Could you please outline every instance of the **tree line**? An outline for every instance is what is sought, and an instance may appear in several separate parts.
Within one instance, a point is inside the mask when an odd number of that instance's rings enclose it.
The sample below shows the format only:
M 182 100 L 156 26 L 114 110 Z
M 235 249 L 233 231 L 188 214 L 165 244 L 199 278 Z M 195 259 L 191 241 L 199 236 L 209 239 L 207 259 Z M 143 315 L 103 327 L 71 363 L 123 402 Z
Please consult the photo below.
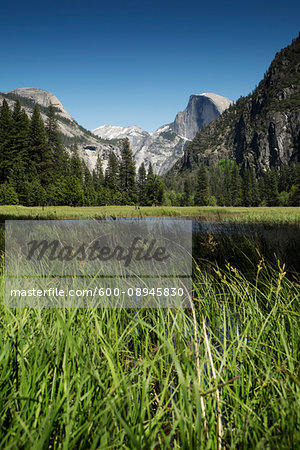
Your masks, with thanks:
M 300 162 L 289 166 L 282 165 L 279 169 L 272 167 L 257 177 L 253 168 L 245 168 L 241 171 L 238 165 L 233 160 L 225 159 L 212 166 L 200 165 L 199 170 L 192 173 L 180 174 L 175 181 L 175 190 L 168 192 L 169 197 L 172 195 L 173 204 L 175 199 L 177 205 L 186 206 L 190 205 L 207 206 L 264 206 L 300 206 Z M 180 189 L 178 185 L 181 185 L 182 194 L 179 198 L 176 192 Z M 172 180 L 171 182 L 166 184 L 171 188 Z M 181 179 L 185 176 L 184 181 Z
M 136 169 L 128 139 L 125 139 L 119 160 L 113 151 L 109 156 L 108 163 L 105 172 L 99 155 L 94 169 L 92 173 L 79 155 L 77 145 L 73 145 L 72 151 L 68 152 L 64 146 L 59 130 L 54 108 L 51 104 L 47 111 L 47 120 L 44 125 L 39 108 L 35 106 L 31 119 L 21 107 L 20 101 L 16 102 L 12 111 L 4 98 L 0 113 L 0 204 L 22 204 L 26 206 L 58 205 L 82 206 L 139 204 L 144 205 L 161 204 L 163 200 L 164 186 L 159 176 L 154 174 L 150 163 L 147 172 L 144 164 L 141 165 L 136 176 Z
M 201 165 L 197 172 L 183 172 L 176 176 L 164 176 L 165 186 L 160 176 L 154 174 L 150 163 L 147 171 L 144 162 L 137 171 L 128 139 L 124 140 L 120 158 L 111 151 L 105 171 L 99 155 L 94 170 L 90 171 L 86 164 L 80 157 L 76 143 L 70 152 L 66 150 L 59 130 L 54 108 L 51 104 L 47 111 L 47 119 L 45 125 L 38 106 L 35 106 L 30 120 L 18 100 L 11 111 L 5 98 L 0 111 L 0 204 L 22 204 L 26 206 L 59 205 L 81 206 L 124 205 L 136 204 L 148 206 L 154 205 L 179 206 L 300 206 L 300 163 L 270 169 L 257 177 L 252 167 L 241 170 L 233 160 L 225 159 L 212 166 Z

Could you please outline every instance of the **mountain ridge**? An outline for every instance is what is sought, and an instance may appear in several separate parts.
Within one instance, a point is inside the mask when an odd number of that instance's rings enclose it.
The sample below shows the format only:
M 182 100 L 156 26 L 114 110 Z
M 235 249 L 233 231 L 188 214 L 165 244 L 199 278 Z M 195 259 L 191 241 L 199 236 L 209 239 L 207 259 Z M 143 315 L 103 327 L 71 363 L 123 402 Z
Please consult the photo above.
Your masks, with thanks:
M 108 163 L 109 154 L 113 151 L 119 156 L 121 151 L 121 142 L 107 142 L 94 135 L 79 124 L 65 109 L 62 104 L 55 95 L 46 90 L 37 88 L 19 88 L 0 94 L 0 98 L 1 104 L 4 98 L 12 108 L 16 100 L 19 100 L 22 107 L 30 118 L 35 105 L 38 105 L 45 124 L 47 120 L 47 109 L 50 104 L 54 106 L 60 131 L 67 150 L 70 154 L 75 143 L 77 144 L 80 157 L 83 159 L 91 171 L 95 167 L 98 155 L 102 158 L 104 170 Z
M 206 125 L 217 118 L 221 114 L 233 103 L 225 97 L 212 93 L 203 93 L 201 94 L 192 94 L 189 99 L 188 104 L 184 111 L 180 112 L 176 115 L 175 119 L 171 126 L 175 133 L 189 140 L 193 139 L 198 131 L 202 129 Z
M 162 174 L 168 171 L 173 165 L 184 153 L 184 149 L 189 141 L 203 125 L 213 120 L 233 103 L 230 100 L 217 94 L 209 93 L 192 94 L 189 99 L 187 106 L 183 112 L 179 112 L 172 123 L 163 125 L 152 133 L 146 131 L 137 126 L 120 127 L 106 124 L 91 131 L 98 136 L 108 139 L 113 138 L 128 138 L 132 147 L 136 163 L 138 166 L 143 162 L 147 165 L 151 162 L 155 173 Z
M 263 173 L 271 167 L 278 167 L 300 161 L 300 34 L 290 45 L 277 52 L 264 77 L 256 88 L 247 97 L 242 97 L 233 105 L 223 112 L 221 116 L 198 132 L 196 136 L 186 148 L 183 156 L 170 171 L 177 172 L 188 170 L 196 170 L 201 163 L 211 165 L 225 158 L 231 159 L 237 162 L 241 168 L 254 168 L 257 174 Z

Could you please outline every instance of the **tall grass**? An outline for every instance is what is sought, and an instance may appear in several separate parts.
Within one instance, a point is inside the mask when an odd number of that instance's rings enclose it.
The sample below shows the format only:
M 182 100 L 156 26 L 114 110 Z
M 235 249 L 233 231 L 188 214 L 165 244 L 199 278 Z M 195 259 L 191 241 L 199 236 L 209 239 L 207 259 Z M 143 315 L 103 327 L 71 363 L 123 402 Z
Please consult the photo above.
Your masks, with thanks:
M 111 449 L 120 448 L 144 449 L 173 448 L 278 448 L 283 449 L 300 448 L 300 375 L 299 354 L 300 322 L 299 281 L 287 279 L 283 267 L 273 270 L 262 261 L 258 265 L 255 280 L 250 282 L 229 263 L 224 271 L 215 266 L 211 272 L 196 267 L 194 279 L 194 294 L 190 310 L 171 310 L 57 309 L 51 310 L 5 309 L 1 300 L 0 331 L 0 411 L 0 448 L 13 448 Z M 4 276 L 0 276 L 2 294 Z
M 177 217 L 193 217 L 197 218 L 201 221 L 257 222 L 267 223 L 267 222 L 283 224 L 284 223 L 300 223 L 300 207 L 176 207 L 166 206 L 154 207 L 114 206 L 80 207 L 60 206 L 34 207 L 26 207 L 19 205 L 9 206 L 8 204 L 0 207 L 0 222 L 9 219 L 59 219 L 102 218 L 133 217 L 158 217 L 162 216 Z

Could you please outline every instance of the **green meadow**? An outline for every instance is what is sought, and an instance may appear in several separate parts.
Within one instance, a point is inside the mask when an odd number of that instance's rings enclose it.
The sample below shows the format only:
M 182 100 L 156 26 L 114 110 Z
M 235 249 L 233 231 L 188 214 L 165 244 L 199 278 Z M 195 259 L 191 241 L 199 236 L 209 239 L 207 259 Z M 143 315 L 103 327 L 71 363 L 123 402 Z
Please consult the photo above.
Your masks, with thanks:
M 226 245 L 212 235 L 198 245 L 205 250 L 205 258 L 212 254 L 211 260 L 199 258 L 194 264 L 193 293 L 187 309 L 16 309 L 6 308 L 4 304 L 4 252 L 1 253 L 0 272 L 0 448 L 11 449 L 207 449 L 295 449 L 300 447 L 300 279 L 298 272 L 288 270 L 282 261 L 270 264 L 246 237 L 242 245 L 229 235 Z M 43 208 L 1 207 L 2 218 L 65 218 L 112 217 L 180 215 L 215 221 L 243 221 L 285 223 L 299 222 L 300 208 L 142 208 L 127 207 L 78 208 L 56 207 Z M 216 252 L 227 254 L 233 244 L 240 246 L 232 261 L 219 265 L 213 262 Z M 254 263 L 248 259 L 253 252 L 257 257 Z
M 58 206 L 36 207 L 27 207 L 18 205 L 0 206 L 0 220 L 11 219 L 66 219 L 99 218 L 134 217 L 192 217 L 205 221 L 265 222 L 282 223 L 300 223 L 300 207 L 188 207 L 176 207 L 166 206 L 152 207 L 116 206 L 82 207 Z
M 261 261 L 251 282 L 230 265 L 223 270 L 213 267 L 211 271 L 203 271 L 199 266 L 195 269 L 193 298 L 189 309 L 146 309 L 142 310 L 94 309 L 6 309 L 1 299 L 0 337 L 1 341 L 0 366 L 0 409 L 0 447 L 7 449 L 23 448 L 27 449 L 107 449 L 122 448 L 135 449 L 256 448 L 291 449 L 300 447 L 300 376 L 299 351 L 300 323 L 299 280 L 289 280 L 281 266 L 275 271 Z M 3 275 L 0 280 L 3 293 Z

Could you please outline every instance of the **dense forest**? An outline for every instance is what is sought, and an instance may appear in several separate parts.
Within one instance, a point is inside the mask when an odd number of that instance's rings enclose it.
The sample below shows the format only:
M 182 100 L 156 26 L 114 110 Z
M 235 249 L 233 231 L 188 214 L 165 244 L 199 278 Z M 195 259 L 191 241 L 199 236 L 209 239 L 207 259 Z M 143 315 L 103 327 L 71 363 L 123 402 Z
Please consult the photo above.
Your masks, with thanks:
M 254 170 L 250 168 L 241 169 L 234 161 L 227 159 L 223 159 L 212 165 L 201 164 L 197 171 L 190 171 L 186 170 L 177 174 L 171 173 L 165 176 L 164 180 L 167 188 L 174 190 L 167 192 L 168 196 L 176 201 L 175 205 L 187 206 L 185 205 L 232 206 L 300 206 L 300 163 L 296 163 L 289 166 L 282 165 L 279 169 L 274 167 L 269 169 L 258 177 Z
M 147 173 L 144 164 L 139 169 L 137 178 L 131 149 L 128 140 L 124 140 L 122 152 L 120 161 L 112 151 L 109 157 L 108 165 L 104 173 L 102 163 L 99 157 L 95 169 L 91 172 L 83 160 L 79 157 L 77 145 L 73 146 L 71 153 L 66 151 L 58 127 L 53 106 L 49 106 L 47 113 L 47 121 L 44 125 L 39 109 L 36 105 L 30 120 L 18 101 L 11 112 L 5 99 L 0 110 L 0 204 L 22 204 L 26 206 L 45 205 L 60 205 L 83 206 L 140 204 L 144 205 L 161 204 L 163 199 L 164 186 L 159 176 L 154 175 L 150 164 Z
M 45 125 L 37 105 L 30 120 L 17 100 L 12 112 L 4 99 L 0 112 L 0 204 L 22 204 L 26 206 L 45 205 L 95 206 L 108 205 L 158 205 L 163 204 L 169 206 L 205 205 L 234 206 L 300 206 L 300 163 L 270 169 L 258 178 L 252 169 L 241 169 L 236 163 L 228 159 L 219 160 L 216 164 L 208 166 L 202 164 L 198 171 L 189 176 L 187 172 L 164 176 L 164 183 L 159 176 L 154 174 L 150 162 L 147 172 L 144 163 L 140 166 L 137 172 L 128 139 L 124 140 L 120 159 L 112 152 L 109 157 L 107 168 L 103 171 L 102 162 L 99 157 L 92 173 L 79 155 L 76 143 L 70 153 L 65 149 L 58 127 L 54 108 L 50 105 L 47 112 L 47 121 Z

